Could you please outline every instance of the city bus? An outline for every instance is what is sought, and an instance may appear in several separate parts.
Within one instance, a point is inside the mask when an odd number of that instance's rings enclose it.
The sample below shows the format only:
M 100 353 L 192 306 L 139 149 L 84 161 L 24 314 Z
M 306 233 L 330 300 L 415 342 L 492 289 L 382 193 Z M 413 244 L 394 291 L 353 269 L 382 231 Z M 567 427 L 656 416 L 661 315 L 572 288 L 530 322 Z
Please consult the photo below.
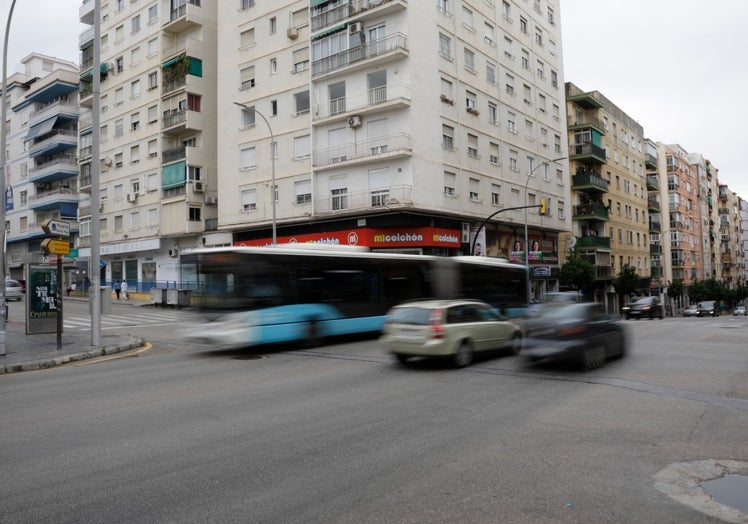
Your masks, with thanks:
M 368 250 L 315 247 L 299 244 L 286 246 L 205 248 L 181 253 L 180 258 L 181 281 L 191 284 L 193 304 L 204 310 L 207 324 L 195 326 L 185 337 L 191 341 L 236 347 L 300 341 L 309 346 L 318 345 L 321 340 L 344 335 L 379 332 L 387 311 L 395 305 L 410 300 L 433 298 L 471 298 L 485 300 L 509 318 L 523 316 L 528 304 L 528 267 L 493 258 L 469 256 L 447 257 L 369 252 Z

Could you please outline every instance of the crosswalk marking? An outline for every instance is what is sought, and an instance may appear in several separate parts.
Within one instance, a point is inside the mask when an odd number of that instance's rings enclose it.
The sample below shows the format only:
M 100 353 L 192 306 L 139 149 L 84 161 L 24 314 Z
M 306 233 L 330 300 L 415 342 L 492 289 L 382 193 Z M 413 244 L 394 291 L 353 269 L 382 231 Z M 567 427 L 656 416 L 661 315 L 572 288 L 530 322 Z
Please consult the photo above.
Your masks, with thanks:
M 102 328 L 109 328 L 142 325 L 171 324 L 187 320 L 189 316 L 183 312 L 179 311 L 172 312 L 166 311 L 151 311 L 128 314 L 106 314 L 101 316 L 101 324 Z M 90 330 L 91 326 L 91 320 L 90 316 L 77 316 L 63 319 L 63 327 L 69 329 Z

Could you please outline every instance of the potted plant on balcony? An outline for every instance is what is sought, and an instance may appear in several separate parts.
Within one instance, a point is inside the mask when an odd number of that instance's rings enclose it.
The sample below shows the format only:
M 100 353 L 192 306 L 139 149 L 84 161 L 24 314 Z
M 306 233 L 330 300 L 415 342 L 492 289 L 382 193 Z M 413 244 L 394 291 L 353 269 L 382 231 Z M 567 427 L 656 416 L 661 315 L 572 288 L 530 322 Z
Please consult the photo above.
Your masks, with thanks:
M 447 95 L 442 94 L 440 97 L 441 102 L 446 103 L 450 105 L 454 105 L 454 101 L 446 96 Z

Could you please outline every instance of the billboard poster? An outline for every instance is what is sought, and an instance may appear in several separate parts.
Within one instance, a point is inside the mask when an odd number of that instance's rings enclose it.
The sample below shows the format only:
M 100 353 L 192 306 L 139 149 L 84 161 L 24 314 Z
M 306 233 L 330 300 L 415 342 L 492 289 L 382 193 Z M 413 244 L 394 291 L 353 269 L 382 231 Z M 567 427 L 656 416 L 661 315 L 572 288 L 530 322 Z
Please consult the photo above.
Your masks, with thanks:
M 477 256 L 487 256 L 486 245 L 486 229 L 481 227 L 479 231 L 474 228 L 471 231 L 471 244 L 470 244 L 473 249 L 472 255 Z
M 27 284 L 26 295 L 26 334 L 57 333 L 57 318 L 58 312 L 56 297 L 58 293 L 57 271 L 55 266 L 29 264 L 27 271 L 26 280 Z

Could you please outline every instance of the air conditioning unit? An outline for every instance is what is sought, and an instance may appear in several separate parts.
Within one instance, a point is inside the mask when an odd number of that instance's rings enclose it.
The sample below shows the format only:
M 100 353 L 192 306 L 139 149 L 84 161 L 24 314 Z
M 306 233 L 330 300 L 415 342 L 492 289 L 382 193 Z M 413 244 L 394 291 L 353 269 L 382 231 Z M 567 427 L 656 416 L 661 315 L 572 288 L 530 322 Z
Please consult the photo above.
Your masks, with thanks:
M 461 243 L 466 243 L 466 244 L 470 242 L 470 224 L 468 223 L 462 223 L 461 226 Z
M 194 184 L 193 190 L 196 192 L 203 192 L 204 189 L 203 182 L 199 181 L 195 181 Z
M 299 35 L 297 27 L 289 27 L 287 30 L 287 37 L 292 40 L 295 40 L 298 36 Z
M 349 34 L 353 35 L 359 33 L 364 30 L 363 29 L 363 24 L 360 22 L 354 22 L 349 25 Z
M 135 203 L 137 199 L 138 195 L 137 193 L 128 193 L 127 196 L 127 202 L 130 203 Z
M 178 249 L 174 248 L 175 249 L 169 249 L 168 251 L 168 255 L 171 257 L 175 258 L 177 257 L 179 253 Z
M 353 115 L 348 118 L 348 126 L 352 128 L 357 128 L 361 126 L 362 124 L 362 120 L 360 116 L 358 115 Z

